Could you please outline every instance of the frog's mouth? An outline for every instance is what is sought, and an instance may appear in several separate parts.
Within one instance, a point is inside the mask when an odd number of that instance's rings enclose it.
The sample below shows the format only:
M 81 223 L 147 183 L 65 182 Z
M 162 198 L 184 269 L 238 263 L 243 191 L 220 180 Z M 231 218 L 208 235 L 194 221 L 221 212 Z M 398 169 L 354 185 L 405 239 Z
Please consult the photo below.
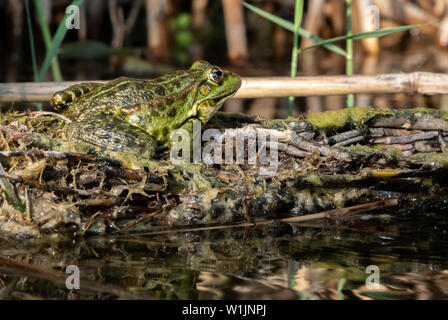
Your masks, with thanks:
M 231 97 L 235 95 L 236 91 L 235 92 L 219 97 L 213 98 L 212 101 L 213 101 L 215 105 L 221 104 L 226 100 L 231 98 Z
M 236 92 L 232 92 L 232 93 L 227 94 L 210 99 L 203 102 L 199 104 L 198 108 L 197 113 L 194 117 L 198 119 L 204 124 L 220 109 L 225 101 L 232 97 L 235 93 Z

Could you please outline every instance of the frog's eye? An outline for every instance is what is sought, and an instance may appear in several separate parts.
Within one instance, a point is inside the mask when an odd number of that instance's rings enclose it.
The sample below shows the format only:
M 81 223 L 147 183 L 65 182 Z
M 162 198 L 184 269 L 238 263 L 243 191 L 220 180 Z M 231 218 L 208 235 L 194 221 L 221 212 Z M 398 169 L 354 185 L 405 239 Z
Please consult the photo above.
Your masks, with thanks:
M 223 71 L 216 67 L 212 69 L 208 75 L 208 77 L 212 82 L 216 83 L 220 83 L 222 79 L 223 75 Z

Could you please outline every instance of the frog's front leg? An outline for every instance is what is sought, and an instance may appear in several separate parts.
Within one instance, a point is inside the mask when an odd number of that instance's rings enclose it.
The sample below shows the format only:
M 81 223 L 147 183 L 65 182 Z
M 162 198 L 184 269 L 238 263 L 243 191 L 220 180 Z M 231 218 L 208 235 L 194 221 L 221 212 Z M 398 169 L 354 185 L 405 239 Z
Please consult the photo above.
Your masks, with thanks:
M 66 133 L 70 140 L 81 141 L 87 142 L 93 145 L 116 151 L 122 151 L 149 158 L 152 158 L 156 154 L 157 144 L 154 138 L 147 132 L 112 115 L 101 114 L 79 121 L 74 121 L 66 126 Z
M 179 150 L 182 154 L 182 158 L 183 162 L 188 163 L 199 163 L 201 160 L 201 121 L 195 119 L 191 119 L 184 123 L 180 128 L 176 129 L 170 133 L 170 141 L 169 145 L 170 149 L 170 156 L 178 158 Z M 188 151 L 188 154 L 183 153 Z
M 219 180 L 204 174 L 202 170 L 203 161 L 202 160 L 202 122 L 196 119 L 193 119 L 186 122 L 178 129 L 172 132 L 171 146 L 170 151 L 171 161 L 175 164 L 175 168 L 193 184 L 196 186 L 196 190 L 204 192 L 209 191 L 213 188 L 220 188 L 224 186 Z M 182 156 L 179 160 L 178 153 L 181 149 L 182 151 Z M 188 157 L 183 154 L 186 150 L 189 152 Z M 179 161 L 173 161 L 173 155 L 175 159 Z M 180 141 L 177 138 L 182 137 Z

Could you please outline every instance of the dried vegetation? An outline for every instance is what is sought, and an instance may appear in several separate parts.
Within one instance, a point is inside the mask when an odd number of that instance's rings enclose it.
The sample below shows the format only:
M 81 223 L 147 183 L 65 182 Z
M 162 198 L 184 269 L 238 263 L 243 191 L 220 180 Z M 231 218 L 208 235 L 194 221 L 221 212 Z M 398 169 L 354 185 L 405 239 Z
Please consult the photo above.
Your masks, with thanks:
M 50 237 L 62 238 L 82 235 L 139 232 L 160 232 L 175 227 L 218 227 L 232 225 L 258 223 L 290 217 L 297 217 L 361 204 L 361 210 L 380 209 L 389 206 L 382 200 L 398 199 L 401 206 L 412 206 L 415 200 L 435 199 L 444 193 L 448 164 L 446 145 L 448 138 L 448 112 L 428 109 L 392 110 L 378 110 L 367 108 L 355 108 L 308 115 L 305 119 L 266 120 L 259 117 L 228 113 L 219 113 L 206 126 L 220 129 L 233 128 L 238 134 L 267 133 L 279 140 L 278 170 L 268 175 L 260 175 L 261 164 L 195 164 L 175 165 L 166 159 L 144 159 L 136 155 L 102 150 L 87 144 L 70 141 L 62 130 L 64 119 L 50 113 L 9 114 L 2 117 L 0 126 L 1 160 L 0 180 L 2 191 L 1 200 L 0 236 L 11 238 Z M 331 216 L 322 213 L 318 218 Z

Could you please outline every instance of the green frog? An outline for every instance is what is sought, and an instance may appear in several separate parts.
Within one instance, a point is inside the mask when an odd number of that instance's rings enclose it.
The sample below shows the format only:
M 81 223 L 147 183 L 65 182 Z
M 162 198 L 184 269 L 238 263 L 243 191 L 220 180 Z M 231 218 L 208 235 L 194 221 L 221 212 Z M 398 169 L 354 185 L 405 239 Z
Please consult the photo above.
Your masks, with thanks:
M 199 120 L 204 124 L 210 119 L 226 100 L 232 97 L 241 85 L 241 78 L 236 74 L 221 69 L 205 61 L 197 61 L 187 70 L 182 70 L 153 79 L 146 80 L 121 77 L 104 84 L 96 83 L 84 83 L 75 85 L 54 94 L 51 100 L 51 106 L 72 121 L 66 128 L 70 140 L 86 142 L 109 150 L 129 152 L 151 158 L 155 156 L 158 144 L 169 146 L 171 133 L 175 130 L 181 128 L 191 128 L 192 120 Z

